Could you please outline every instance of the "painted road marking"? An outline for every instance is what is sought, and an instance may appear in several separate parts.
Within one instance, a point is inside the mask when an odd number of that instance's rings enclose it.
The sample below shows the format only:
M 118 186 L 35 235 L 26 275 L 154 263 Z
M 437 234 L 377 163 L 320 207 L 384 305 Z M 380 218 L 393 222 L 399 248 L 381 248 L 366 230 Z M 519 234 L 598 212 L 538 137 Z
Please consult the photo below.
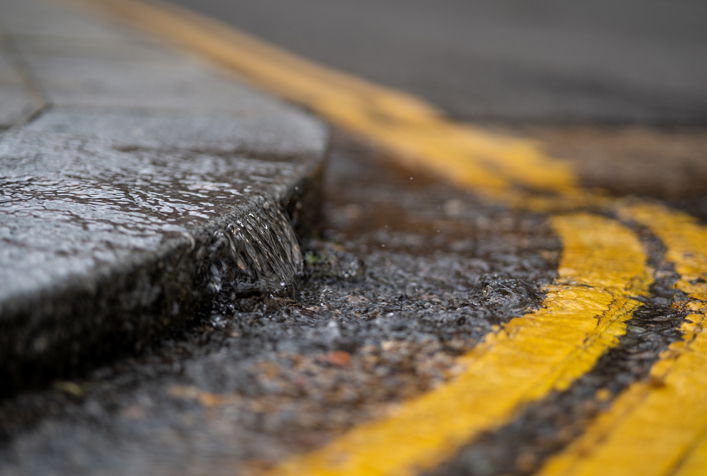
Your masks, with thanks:
M 498 332 L 488 335 L 485 340 L 459 360 L 467 368 L 460 376 L 430 392 L 405 403 L 389 418 L 359 426 L 319 450 L 287 460 L 272 470 L 272 475 L 408 475 L 432 468 L 449 457 L 460 447 L 482 431 L 495 428 L 509 421 L 524 404 L 543 397 L 553 390 L 563 390 L 592 367 L 606 349 L 616 344 L 618 337 L 625 332 L 625 323 L 640 304 L 630 296 L 646 294 L 651 280 L 642 246 L 631 231 L 614 221 L 594 215 L 576 214 L 552 218 L 552 226 L 565 244 L 557 282 L 550 286 L 542 309 L 520 318 L 513 319 Z
M 699 225 L 696 219 L 684 213 L 672 210 L 662 206 L 650 204 L 638 204 L 619 208 L 619 212 L 624 219 L 633 220 L 647 227 L 661 239 L 667 248 L 666 258 L 674 263 L 680 278 L 676 285 L 680 289 L 688 294 L 691 298 L 707 303 L 707 238 L 707 228 Z
M 676 286 L 694 299 L 685 306 L 691 313 L 682 324 L 683 339 L 671 344 L 651 370 L 649 382 L 636 382 L 616 400 L 608 412 L 600 416 L 588 429 L 585 434 L 557 456 L 549 460 L 539 474 L 543 476 L 637 475 L 648 476 L 704 474 L 707 467 L 707 370 L 707 332 L 703 332 L 707 308 L 707 228 L 699 226 L 693 218 L 655 205 L 640 204 L 621 208 L 621 215 L 650 228 L 663 242 L 667 248 L 667 258 L 672 261 L 681 277 Z

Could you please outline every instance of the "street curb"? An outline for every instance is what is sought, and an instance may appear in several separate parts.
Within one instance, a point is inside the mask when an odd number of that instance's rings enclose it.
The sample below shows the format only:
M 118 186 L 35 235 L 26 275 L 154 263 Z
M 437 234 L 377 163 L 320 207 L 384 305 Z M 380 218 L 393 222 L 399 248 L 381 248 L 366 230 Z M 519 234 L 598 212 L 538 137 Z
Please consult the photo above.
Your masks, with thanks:
M 70 52 L 42 56 L 19 42 L 14 50 L 0 52 L 14 60 L 14 67 L 30 66 L 20 75 L 31 79 L 26 89 L 41 91 L 48 106 L 41 111 L 26 109 L 0 138 L 0 182 L 7 191 L 0 205 L 0 214 L 7 218 L 0 254 L 0 285 L 0 361 L 0 396 L 42 385 L 52 379 L 70 377 L 118 356 L 137 352 L 216 310 L 219 304 L 253 292 L 291 292 L 303 271 L 298 239 L 314 232 L 319 224 L 323 176 L 330 136 L 327 127 L 299 110 L 216 74 L 200 64 L 170 56 L 156 68 L 151 62 L 115 63 L 97 56 L 99 48 L 91 50 L 91 58 L 80 58 L 90 74 L 110 80 L 98 92 L 68 91 L 63 62 L 71 65 Z M 95 240 L 82 242 L 87 235 L 78 233 L 76 258 L 90 262 L 78 272 L 60 274 L 57 269 L 68 260 L 64 246 L 34 242 L 32 237 L 51 226 L 54 214 L 42 215 L 55 196 L 84 197 L 66 192 L 72 179 L 81 187 L 122 192 L 119 203 L 101 197 L 87 202 L 100 216 L 102 203 L 109 209 L 131 207 L 129 213 L 150 219 L 151 226 L 112 222 L 114 235 L 135 226 L 152 240 L 149 246 L 130 248 Z M 174 181 L 176 190 L 188 194 L 183 176 L 169 170 L 177 160 L 187 172 L 204 162 L 219 170 L 221 183 L 201 184 L 201 197 L 188 202 L 198 218 L 161 214 L 132 199 L 142 186 L 143 168 L 162 164 L 162 182 Z M 11 0 L 0 13 L 18 16 L 31 26 L 40 10 L 56 30 L 63 20 L 74 33 L 77 14 L 39 1 Z M 181 105 L 165 112 L 171 97 L 159 91 L 160 83 L 147 75 L 153 68 L 158 74 L 183 70 L 211 86 L 196 86 L 175 100 Z M 161 54 L 164 44 L 89 17 L 80 17 L 83 27 L 116 36 L 130 54 L 135 40 L 152 55 Z M 125 108 L 121 97 L 132 88 L 147 103 Z M 135 167 L 120 170 L 124 183 L 116 184 L 106 173 L 134 159 Z M 162 216 L 169 216 L 172 224 L 154 230 L 154 222 Z M 140 122 L 141 135 L 129 134 L 131 127 L 115 127 Z M 115 82 L 115 71 L 125 71 L 135 77 Z M 74 240 L 73 235 L 56 234 L 53 241 Z M 227 184 L 234 199 L 228 205 L 223 190 Z M 211 94 L 218 89 L 230 92 L 223 100 Z M 184 202 L 169 196 L 158 202 Z M 14 43 L 16 31 L 4 34 Z M 79 210 L 77 220 L 88 221 Z M 135 229 L 124 235 L 128 243 Z M 216 173 L 209 169 L 204 182 Z

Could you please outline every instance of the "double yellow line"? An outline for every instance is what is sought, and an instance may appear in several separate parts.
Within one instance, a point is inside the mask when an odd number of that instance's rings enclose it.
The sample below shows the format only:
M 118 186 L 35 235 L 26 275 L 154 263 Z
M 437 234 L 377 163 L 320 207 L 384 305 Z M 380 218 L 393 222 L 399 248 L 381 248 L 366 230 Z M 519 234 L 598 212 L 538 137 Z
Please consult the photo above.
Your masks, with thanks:
M 599 474 L 606 476 L 633 474 L 647 476 L 659 476 L 671 474 L 678 476 L 697 476 L 707 474 L 707 333 L 703 332 L 707 310 L 707 230 L 689 216 L 658 206 L 641 204 L 621 209 L 622 216 L 650 228 L 663 242 L 667 248 L 667 258 L 674 263 L 680 276 L 677 287 L 691 298 L 684 306 L 690 313 L 681 326 L 683 339 L 671 344 L 652 368 L 649 381 L 633 383 L 614 403 L 611 409 L 595 421 L 582 436 L 561 453 L 548 461 L 540 474 L 544 476 L 593 476 Z
M 568 213 L 551 217 L 551 225 L 564 244 L 558 279 L 549 287 L 542 310 L 515 319 L 493 333 L 460 360 L 467 370 L 450 382 L 403 405 L 387 419 L 362 424 L 311 454 L 295 456 L 272 469 L 271 474 L 324 475 L 411 475 L 436 466 L 480 433 L 508 423 L 524 406 L 547 395 L 551 390 L 564 390 L 596 363 L 597 359 L 625 333 L 625 323 L 640 304 L 636 297 L 646 295 L 652 278 L 639 240 L 631 229 L 617 221 L 594 214 L 578 213 L 578 209 L 616 212 L 624 221 L 634 221 L 649 227 L 667 246 L 667 255 L 682 277 L 678 286 L 691 297 L 687 307 L 693 312 L 682 326 L 686 338 L 672 344 L 652 370 L 652 383 L 637 382 L 616 400 L 610 411 L 598 418 L 585 435 L 549 461 L 540 472 L 545 475 L 647 474 L 666 475 L 679 469 L 681 475 L 707 471 L 707 380 L 702 371 L 707 362 L 707 334 L 701 333 L 707 290 L 707 231 L 688 216 L 654 205 L 628 205 L 600 193 L 583 190 L 568 163 L 549 156 L 538 143 L 495 135 L 447 120 L 439 109 L 412 96 L 341 73 L 283 51 L 215 21 L 166 3 L 129 0 L 70 0 L 84 8 L 97 10 L 161 35 L 201 53 L 257 85 L 309 109 L 338 126 L 373 143 L 406 166 L 421 168 L 463 187 L 470 187 L 486 199 L 525 209 Z
M 274 468 L 272 475 L 411 475 L 431 469 L 454 454 L 457 449 L 483 431 L 492 430 L 510 421 L 522 405 L 542 398 L 553 390 L 563 390 L 592 367 L 602 353 L 617 342 L 617 337 L 625 332 L 625 322 L 639 304 L 630 295 L 646 295 L 650 280 L 640 243 L 630 231 L 616 222 L 592 215 L 579 214 L 554 218 L 551 224 L 565 245 L 558 281 L 550 287 L 542 309 L 532 314 L 512 320 L 496 333 L 490 335 L 459 361 L 467 368 L 461 375 L 443 386 L 405 404 L 390 418 L 359 426 L 323 448 L 310 454 L 293 458 Z

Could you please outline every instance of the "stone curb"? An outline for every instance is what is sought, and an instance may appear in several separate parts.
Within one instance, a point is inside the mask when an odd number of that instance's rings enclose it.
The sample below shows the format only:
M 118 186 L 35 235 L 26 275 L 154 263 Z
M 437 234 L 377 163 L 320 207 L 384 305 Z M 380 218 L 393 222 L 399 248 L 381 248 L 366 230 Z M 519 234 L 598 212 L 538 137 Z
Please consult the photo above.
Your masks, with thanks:
M 322 181 L 329 136 L 327 128 L 311 116 L 176 52 L 171 45 L 52 3 L 35 0 L 7 0 L 0 8 L 0 98 L 15 98 L 0 110 L 0 177 L 0 378 L 3 395 L 87 369 L 118 355 L 133 352 L 213 311 L 218 304 L 248 293 L 292 289 L 303 269 L 297 236 L 310 234 L 319 221 Z

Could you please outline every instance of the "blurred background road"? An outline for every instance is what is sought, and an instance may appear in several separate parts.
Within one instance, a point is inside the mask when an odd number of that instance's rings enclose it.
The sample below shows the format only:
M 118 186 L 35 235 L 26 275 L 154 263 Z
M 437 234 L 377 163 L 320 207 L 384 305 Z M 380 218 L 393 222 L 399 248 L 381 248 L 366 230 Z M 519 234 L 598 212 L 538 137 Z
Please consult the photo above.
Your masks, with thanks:
M 707 3 L 699 1 L 631 0 L 566 1 L 558 0 L 492 2 L 453 0 L 171 0 L 177 4 L 199 11 L 315 61 L 424 97 L 463 121 L 527 121 L 547 123 L 641 123 L 667 125 L 707 125 Z

